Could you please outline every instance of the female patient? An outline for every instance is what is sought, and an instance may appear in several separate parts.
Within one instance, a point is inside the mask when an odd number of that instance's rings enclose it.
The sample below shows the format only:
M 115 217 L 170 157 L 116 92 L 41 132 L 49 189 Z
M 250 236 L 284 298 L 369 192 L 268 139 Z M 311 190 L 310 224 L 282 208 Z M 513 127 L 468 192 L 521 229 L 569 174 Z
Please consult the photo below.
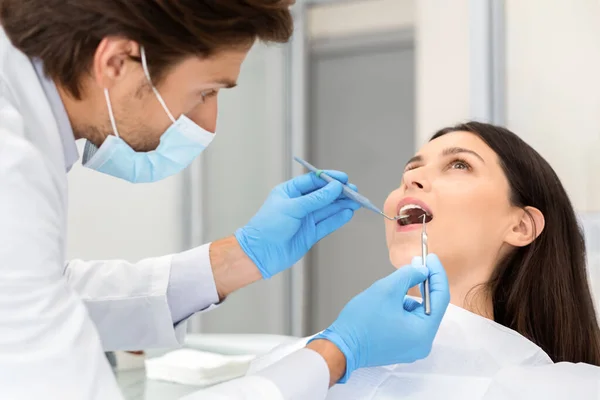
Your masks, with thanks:
M 387 215 L 410 213 L 414 217 L 402 224 L 386 220 L 386 237 L 391 262 L 397 268 L 410 263 L 412 258 L 421 253 L 420 232 L 421 215 L 426 211 L 429 251 L 438 255 L 448 274 L 451 292 L 451 302 L 429 357 L 412 364 L 356 371 L 346 384 L 333 387 L 329 398 L 349 399 L 394 397 L 427 398 L 434 394 L 464 398 L 476 398 L 486 392 L 487 379 L 503 367 L 566 361 L 600 365 L 600 334 L 586 276 L 584 242 L 573 208 L 563 187 L 554 171 L 540 155 L 513 133 L 503 128 L 481 123 L 472 122 L 439 131 L 406 165 L 400 187 L 390 194 L 384 206 Z M 419 288 L 413 288 L 412 295 L 420 297 Z M 265 363 L 259 359 L 255 369 Z
M 559 179 L 548 163 L 533 149 L 509 130 L 474 122 L 439 131 L 406 166 L 401 186 L 387 197 L 385 208 L 387 213 L 397 212 L 397 207 L 413 199 L 431 212 L 432 220 L 428 224 L 429 250 L 439 256 L 449 276 L 452 303 L 515 330 L 541 347 L 555 361 L 584 362 L 600 366 L 600 336 L 586 276 L 584 241 L 571 203 Z M 420 252 L 419 233 L 389 222 L 385 228 L 391 263 L 397 268 L 410 262 L 412 256 Z

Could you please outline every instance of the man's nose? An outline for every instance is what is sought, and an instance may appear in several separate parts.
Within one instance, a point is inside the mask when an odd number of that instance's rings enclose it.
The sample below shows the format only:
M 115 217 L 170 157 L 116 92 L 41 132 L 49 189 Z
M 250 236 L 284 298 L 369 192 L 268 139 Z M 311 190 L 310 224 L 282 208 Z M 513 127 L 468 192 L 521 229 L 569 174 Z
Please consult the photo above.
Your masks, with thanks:
M 201 127 L 206 130 L 213 133 L 216 131 L 217 118 L 218 114 L 218 104 L 216 98 L 211 98 L 206 102 L 200 105 L 187 115 L 189 118 Z

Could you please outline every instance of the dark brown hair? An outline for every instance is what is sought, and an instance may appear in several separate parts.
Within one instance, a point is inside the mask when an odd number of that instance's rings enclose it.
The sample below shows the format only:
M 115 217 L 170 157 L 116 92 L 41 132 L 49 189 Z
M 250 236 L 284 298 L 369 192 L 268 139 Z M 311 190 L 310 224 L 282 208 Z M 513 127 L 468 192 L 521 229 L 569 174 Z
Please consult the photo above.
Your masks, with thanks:
M 518 332 L 538 345 L 556 362 L 583 362 L 600 366 L 600 333 L 587 278 L 584 236 L 580 228 L 572 205 L 565 190 L 553 169 L 538 152 L 509 130 L 488 124 L 476 122 L 470 122 L 441 130 L 434 135 L 431 140 L 452 132 L 465 131 L 477 135 L 498 155 L 501 167 L 510 185 L 510 203 L 519 207 L 531 206 L 540 210 L 545 218 L 545 227 L 541 233 L 530 245 L 516 249 L 497 265 L 487 286 L 492 299 L 495 321 Z
M 293 24 L 289 8 L 294 0 L 0 0 L 0 22 L 14 46 L 30 57 L 42 59 L 46 74 L 59 82 L 76 98 L 81 98 L 81 77 L 88 72 L 97 47 L 103 38 L 111 36 L 124 37 L 143 45 L 148 55 L 151 75 L 157 83 L 169 68 L 189 55 L 208 56 L 224 48 L 251 45 L 256 39 L 268 42 L 286 42 L 292 34 Z

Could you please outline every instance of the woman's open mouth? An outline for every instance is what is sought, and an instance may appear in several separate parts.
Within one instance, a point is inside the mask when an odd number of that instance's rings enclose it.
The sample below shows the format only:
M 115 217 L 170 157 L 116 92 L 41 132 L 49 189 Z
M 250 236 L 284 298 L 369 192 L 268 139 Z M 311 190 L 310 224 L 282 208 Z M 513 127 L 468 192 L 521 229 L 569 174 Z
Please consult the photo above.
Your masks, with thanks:
M 402 208 L 399 215 L 403 217 L 398 220 L 398 224 L 403 226 L 415 224 L 422 224 L 424 217 L 426 223 L 431 221 L 433 218 L 428 212 L 417 205 L 410 204 L 403 207 Z
M 416 224 L 422 224 L 425 219 L 425 223 L 427 223 L 433 219 L 433 215 L 429 209 L 425 204 L 420 201 L 413 199 L 407 198 L 400 202 L 398 210 L 398 216 L 402 216 L 398 221 L 399 226 L 406 226 Z

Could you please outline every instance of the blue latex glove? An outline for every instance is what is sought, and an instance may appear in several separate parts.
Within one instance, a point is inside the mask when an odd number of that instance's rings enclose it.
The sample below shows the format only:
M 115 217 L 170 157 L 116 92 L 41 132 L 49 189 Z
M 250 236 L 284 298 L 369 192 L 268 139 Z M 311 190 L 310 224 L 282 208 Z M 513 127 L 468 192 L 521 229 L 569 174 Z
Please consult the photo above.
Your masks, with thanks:
M 256 265 L 264 278 L 268 278 L 290 267 L 303 257 L 318 241 L 341 227 L 349 221 L 360 205 L 354 201 L 343 196 L 341 182 L 347 183 L 348 178 L 345 173 L 337 171 L 324 171 L 330 176 L 340 181 L 328 183 L 313 173 L 303 175 L 283 183 L 274 188 L 261 208 L 246 226 L 236 231 L 235 236 L 243 250 Z
M 428 356 L 443 316 L 448 306 L 450 297 L 447 276 L 437 256 L 431 253 L 427 257 L 427 265 L 429 270 L 431 299 L 431 315 L 426 315 L 422 304 L 414 299 L 405 297 L 410 288 L 424 282 L 427 276 L 427 269 L 421 266 L 421 257 L 415 257 L 410 265 L 405 266 L 375 283 L 369 288 L 352 299 L 344 308 L 335 322 L 326 330 L 311 340 L 326 339 L 334 343 L 346 357 L 346 373 L 339 382 L 344 384 L 354 370 L 364 367 L 390 365 L 400 363 L 410 363 Z

